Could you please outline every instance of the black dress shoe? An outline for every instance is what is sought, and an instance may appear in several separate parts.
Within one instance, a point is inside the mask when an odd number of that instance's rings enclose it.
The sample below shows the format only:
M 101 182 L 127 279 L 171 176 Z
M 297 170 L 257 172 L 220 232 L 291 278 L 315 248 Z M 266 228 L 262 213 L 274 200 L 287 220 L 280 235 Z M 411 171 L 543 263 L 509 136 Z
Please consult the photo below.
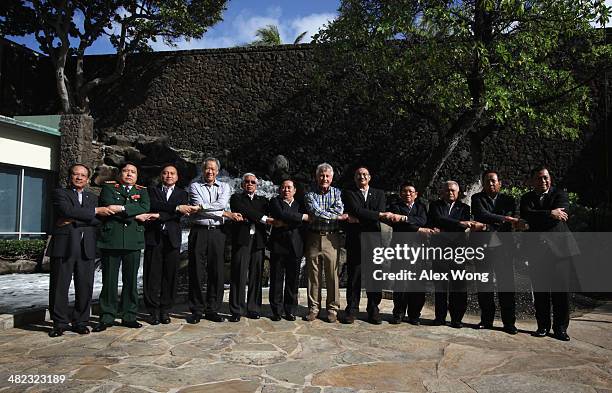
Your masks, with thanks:
M 58 327 L 53 327 L 51 331 L 48 333 L 49 337 L 53 338 L 57 337 L 62 336 L 65 331 L 67 330 L 66 328 Z
M 412 325 L 417 326 L 421 325 L 420 324 L 420 319 L 418 318 L 409 318 L 407 322 Z
M 290 313 L 289 313 L 285 315 L 285 319 L 288 321 L 296 321 L 296 316 Z
M 158 315 L 156 314 L 151 314 L 150 318 L 149 319 L 149 324 L 152 325 L 159 325 L 160 323 L 160 319 Z
M 558 331 L 555 331 L 553 335 L 553 337 L 559 340 L 564 341 L 570 341 L 570 338 L 566 331 L 562 330 Z
M 451 328 L 460 329 L 464 326 L 463 325 L 462 322 L 456 321 L 451 321 L 450 326 Z
M 121 324 L 121 326 L 134 329 L 142 328 L 143 325 L 136 321 L 122 321 Z
M 382 318 L 380 314 L 378 313 L 374 314 L 370 314 L 368 317 L 368 322 L 372 324 L 378 325 L 382 324 Z
M 507 325 L 503 327 L 503 331 L 511 335 L 515 335 L 518 334 L 518 329 L 513 325 Z
M 493 324 L 491 323 L 486 323 L 481 321 L 473 328 L 478 329 L 491 329 L 493 328 Z
M 90 331 L 87 326 L 83 325 L 76 325 L 72 327 L 72 331 L 79 334 L 84 335 L 86 335 L 90 333 Z
M 111 323 L 107 323 L 101 322 L 94 326 L 92 330 L 94 332 L 102 332 L 111 327 L 115 324 Z
M 400 324 L 402 320 L 402 318 L 398 316 L 394 315 L 391 315 L 393 316 L 389 319 L 389 323 L 392 324 L 397 325 L 395 324 Z
M 346 324 L 354 324 L 354 323 L 356 319 L 355 315 L 350 313 L 347 313 L 344 318 L 343 322 Z
M 209 313 L 205 315 L 206 319 L 213 322 L 224 322 L 225 320 L 226 319 L 217 313 Z
M 197 324 L 201 321 L 202 317 L 202 315 L 198 314 L 192 314 L 187 317 L 186 318 L 186 322 L 190 324 Z
M 270 320 L 275 321 L 280 321 L 282 319 L 280 315 L 276 314 L 273 314 L 270 318 Z
M 228 318 L 229 322 L 239 322 L 241 319 L 241 315 L 239 314 L 233 314 Z
M 549 334 L 549 330 L 544 328 L 538 328 L 533 334 L 532 332 L 532 336 L 537 337 L 545 337 Z
M 260 319 L 260 314 L 256 312 L 248 312 L 247 315 L 248 318 L 251 319 Z
M 168 314 L 161 314 L 160 318 L 160 322 L 163 324 L 170 324 L 171 322 L 171 320 Z
M 432 326 L 445 326 L 446 324 L 446 320 L 439 319 L 435 319 L 432 324 L 434 325 Z

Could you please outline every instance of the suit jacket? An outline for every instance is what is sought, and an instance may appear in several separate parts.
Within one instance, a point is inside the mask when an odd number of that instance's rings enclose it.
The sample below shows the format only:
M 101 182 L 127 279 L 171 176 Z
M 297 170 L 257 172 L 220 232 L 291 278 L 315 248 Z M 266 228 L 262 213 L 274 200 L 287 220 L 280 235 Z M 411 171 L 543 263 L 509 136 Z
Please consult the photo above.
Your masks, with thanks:
M 535 248 L 541 247 L 541 244 L 546 244 L 557 257 L 568 257 L 580 254 L 575 240 L 572 235 L 566 222 L 557 220 L 550 217 L 551 210 L 559 208 L 569 209 L 569 198 L 565 191 L 551 187 L 542 199 L 534 190 L 522 195 L 520 203 L 521 218 L 525 219 L 529 225 L 529 232 L 537 232 L 540 245 L 532 244 L 529 246 Z M 527 241 L 534 241 L 535 239 L 528 237 Z M 554 232 L 549 234 L 546 232 Z
M 393 213 L 408 216 L 408 221 L 406 222 L 392 223 L 393 232 L 416 232 L 420 228 L 426 226 L 427 222 L 427 213 L 426 206 L 419 201 L 415 201 L 410 211 L 408 207 L 404 202 L 398 202 L 391 205 L 389 211 Z
M 167 232 L 170 243 L 174 248 L 180 248 L 182 238 L 180 220 L 183 215 L 176 211 L 176 207 L 180 205 L 187 205 L 189 202 L 189 195 L 185 190 L 175 185 L 174 190 L 167 201 L 161 185 L 149 189 L 150 203 L 150 213 L 159 213 L 159 219 L 145 223 L 145 240 L 146 246 L 157 246 L 159 243 L 163 224 Z
M 440 199 L 431 203 L 429 206 L 429 221 L 428 226 L 438 228 L 442 231 L 449 232 L 464 232 L 465 228 L 459 225 L 460 221 L 470 221 L 470 206 L 459 201 L 455 202 L 451 211 L 449 213 L 449 205 L 444 201 Z
M 303 225 L 302 216 L 305 212 L 302 205 L 295 199 L 290 206 L 284 201 L 280 195 L 270 200 L 270 215 L 275 219 L 279 219 L 286 223 L 288 227 L 273 227 L 270 236 L 268 245 L 271 253 L 282 254 L 290 254 L 295 256 L 301 258 L 303 254 L 303 240 L 302 233 Z
M 262 196 L 254 195 L 253 200 L 248 196 L 246 192 L 241 192 L 232 195 L 230 199 L 230 207 L 232 212 L 241 213 L 245 221 L 241 222 L 233 222 L 231 227 L 232 233 L 232 244 L 236 246 L 248 246 L 250 238 L 250 229 L 252 224 L 256 225 L 254 237 L 255 247 L 259 249 L 265 248 L 266 238 L 266 225 L 260 221 L 263 216 L 268 214 L 269 210 L 268 200 Z
M 530 227 L 529 231 L 534 232 L 569 232 L 566 222 L 556 220 L 550 217 L 551 211 L 558 208 L 569 209 L 569 198 L 565 191 L 551 187 L 541 200 L 539 195 L 535 191 L 531 191 L 525 194 L 521 197 L 520 205 L 521 217 L 527 221 Z
M 148 193 L 146 188 L 136 185 L 131 187 L 128 193 L 123 186 L 118 183 L 112 182 L 103 185 L 99 200 L 99 206 L 120 205 L 125 206 L 125 211 L 105 218 L 103 223 L 98 241 L 98 247 L 102 249 L 133 250 L 138 250 L 143 249 L 145 245 L 144 236 L 144 224 L 135 220 L 134 217 L 140 214 L 148 212 L 150 208 L 150 202 Z
M 95 209 L 98 204 L 98 200 L 97 196 L 87 191 L 83 191 L 82 202 L 82 206 L 79 202 L 76 192 L 69 188 L 57 188 L 53 194 L 53 205 L 56 218 L 63 218 L 75 220 L 73 223 L 60 227 L 54 226 L 52 233 L 52 237 L 50 247 L 50 257 L 81 257 L 81 251 L 83 251 L 83 258 L 88 259 L 95 259 L 96 253 L 96 227 L 101 222 L 96 218 Z M 81 240 L 84 246 L 81 249 Z
M 360 223 L 351 224 L 347 224 L 346 228 L 347 232 L 347 236 L 352 235 L 358 235 L 362 232 L 371 232 L 380 231 L 379 213 L 385 211 L 386 207 L 386 198 L 384 192 L 381 190 L 370 187 L 366 201 L 361 191 L 355 188 L 342 191 L 342 197 L 345 208 L 344 212 L 359 219 Z
M 346 234 L 346 243 L 347 251 L 351 251 L 360 254 L 361 252 L 361 232 L 381 232 L 379 217 L 379 213 L 385 211 L 386 207 L 386 198 L 384 192 L 381 190 L 369 187 L 367 201 L 364 197 L 361 191 L 357 188 L 347 189 L 342 192 L 342 197 L 345 209 L 344 212 L 359 219 L 359 223 L 349 223 L 345 224 Z M 376 237 L 375 242 L 372 247 L 379 246 L 377 244 L 382 240 Z
M 491 231 L 511 232 L 512 227 L 511 223 L 504 222 L 504 216 L 514 216 L 516 212 L 516 201 L 512 196 L 499 193 L 494 202 L 484 191 L 471 196 L 471 206 L 474 219 L 479 222 L 487 224 Z

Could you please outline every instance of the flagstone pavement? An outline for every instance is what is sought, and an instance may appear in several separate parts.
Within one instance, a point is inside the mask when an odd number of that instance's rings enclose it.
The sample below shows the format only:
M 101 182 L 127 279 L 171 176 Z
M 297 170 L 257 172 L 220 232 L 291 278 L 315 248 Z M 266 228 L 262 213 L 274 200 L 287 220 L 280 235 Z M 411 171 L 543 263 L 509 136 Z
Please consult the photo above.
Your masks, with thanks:
M 359 391 L 394 392 L 592 392 L 612 392 L 612 304 L 606 304 L 583 315 L 574 314 L 569 329 L 572 340 L 566 343 L 550 338 L 534 338 L 529 334 L 536 327 L 532 320 L 518 322 L 520 334 L 511 336 L 499 330 L 476 331 L 468 326 L 479 321 L 475 315 L 466 317 L 467 326 L 462 329 L 428 325 L 433 315 L 432 309 L 426 308 L 422 326 L 384 324 L 376 326 L 360 320 L 353 325 L 331 324 L 319 319 L 311 323 L 300 320 L 273 322 L 264 316 L 258 320 L 243 319 L 237 323 L 214 323 L 204 320 L 198 325 L 186 324 L 184 312 L 175 313 L 171 324 L 132 329 L 113 327 L 104 332 L 81 336 L 71 333 L 55 339 L 48 338 L 49 322 L 0 331 L 0 392 L 267 392 L 339 393 Z M 64 377 L 64 383 L 40 383 L 43 379 L 55 375 Z M 37 377 L 39 383 L 15 383 L 16 374 L 30 382 Z M 383 309 L 388 313 L 393 305 L 391 301 L 383 299 Z

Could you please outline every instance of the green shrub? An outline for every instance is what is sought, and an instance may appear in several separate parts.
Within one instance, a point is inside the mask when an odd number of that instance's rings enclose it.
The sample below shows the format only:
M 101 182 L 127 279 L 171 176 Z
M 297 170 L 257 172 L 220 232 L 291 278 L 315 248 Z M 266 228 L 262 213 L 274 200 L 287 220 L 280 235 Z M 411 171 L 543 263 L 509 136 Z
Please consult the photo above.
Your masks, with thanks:
M 10 260 L 24 259 L 37 260 L 41 259 L 44 253 L 46 242 L 45 240 L 0 240 L 0 258 Z
M 510 188 L 502 188 L 501 193 L 509 195 L 515 198 L 516 202 L 520 201 L 522 195 L 531 190 L 526 187 L 519 187 L 515 186 Z M 577 193 L 573 192 L 568 192 L 568 197 L 570 209 L 579 204 L 578 203 L 579 197 Z

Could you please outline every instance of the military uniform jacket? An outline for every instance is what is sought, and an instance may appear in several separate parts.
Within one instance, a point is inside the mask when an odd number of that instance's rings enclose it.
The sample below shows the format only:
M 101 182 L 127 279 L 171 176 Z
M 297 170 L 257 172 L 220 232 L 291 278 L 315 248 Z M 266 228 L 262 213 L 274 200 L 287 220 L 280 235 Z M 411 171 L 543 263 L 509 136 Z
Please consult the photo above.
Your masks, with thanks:
M 125 206 L 125 211 L 105 218 L 98 241 L 98 248 L 104 249 L 139 250 L 145 248 L 144 232 L 145 228 L 143 223 L 137 221 L 133 218 L 140 214 L 149 212 L 150 206 L 150 202 L 148 193 L 146 188 L 136 185 L 132 186 L 129 192 L 119 183 L 107 183 L 102 188 L 99 200 L 99 206 L 120 205 Z

